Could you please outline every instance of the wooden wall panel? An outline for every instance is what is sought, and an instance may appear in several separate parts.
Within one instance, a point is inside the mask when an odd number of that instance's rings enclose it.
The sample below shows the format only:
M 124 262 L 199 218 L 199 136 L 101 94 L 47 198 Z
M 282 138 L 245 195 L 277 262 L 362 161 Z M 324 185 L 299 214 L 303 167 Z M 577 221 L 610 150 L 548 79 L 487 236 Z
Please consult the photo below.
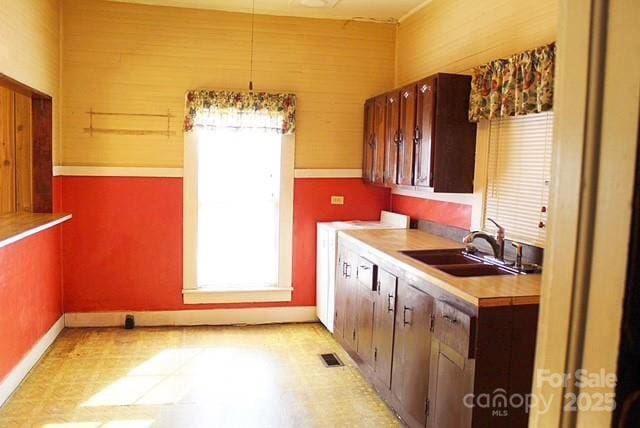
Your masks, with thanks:
M 15 212 L 15 154 L 14 123 L 14 92 L 6 88 L 0 86 L 0 214 Z
M 10 0 L 0 2 L 1 6 L 0 19 L 0 73 L 54 98 L 54 145 L 59 146 L 59 105 L 58 101 L 60 78 L 60 0 Z M 55 154 L 56 160 L 61 157 L 56 149 Z
M 15 93 L 14 101 L 15 119 L 15 149 L 16 153 L 15 157 L 16 169 L 15 173 L 17 194 L 16 197 L 16 207 L 17 211 L 33 211 L 33 206 L 32 202 L 33 194 L 32 167 L 33 162 L 32 141 L 32 114 L 31 107 L 32 101 L 31 97 L 23 95 L 19 93 Z
M 559 2 L 555 0 L 539 0 L 534 3 L 526 0 L 434 0 L 426 6 L 406 19 L 399 25 L 397 35 L 397 69 L 396 82 L 398 86 L 438 72 L 465 73 L 473 67 L 517 52 L 549 43 L 555 40 L 557 32 Z
M 64 0 L 63 79 L 64 96 L 63 165 L 182 167 L 182 122 L 185 92 L 192 88 L 248 89 L 251 16 L 246 14 L 125 4 L 92 0 Z M 361 155 L 363 101 L 368 97 L 389 89 L 394 80 L 395 26 L 391 25 L 256 15 L 255 29 L 254 89 L 269 91 L 290 91 L 298 94 L 298 125 L 296 137 L 296 168 L 361 168 Z M 90 124 L 87 112 L 91 107 L 95 111 L 141 113 L 172 113 L 171 128 L 178 132 L 169 138 L 160 136 L 90 135 L 82 131 Z M 118 126 L 129 128 L 159 126 L 130 118 L 119 121 Z

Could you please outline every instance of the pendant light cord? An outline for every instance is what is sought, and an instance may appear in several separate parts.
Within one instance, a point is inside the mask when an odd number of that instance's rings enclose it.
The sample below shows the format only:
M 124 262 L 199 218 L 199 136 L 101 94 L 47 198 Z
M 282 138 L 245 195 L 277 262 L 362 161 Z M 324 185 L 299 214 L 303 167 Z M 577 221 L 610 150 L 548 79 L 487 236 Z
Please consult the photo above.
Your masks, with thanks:
M 255 0 L 252 0 L 252 9 L 251 32 L 251 36 L 250 59 L 250 71 L 249 90 L 253 92 L 253 68 L 254 46 L 254 35 L 255 13 Z

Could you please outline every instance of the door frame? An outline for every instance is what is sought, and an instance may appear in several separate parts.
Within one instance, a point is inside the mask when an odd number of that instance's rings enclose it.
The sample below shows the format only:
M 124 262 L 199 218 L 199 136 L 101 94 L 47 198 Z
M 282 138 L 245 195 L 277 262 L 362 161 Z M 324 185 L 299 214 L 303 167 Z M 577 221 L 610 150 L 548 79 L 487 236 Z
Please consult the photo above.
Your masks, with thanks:
M 602 380 L 597 386 L 582 387 L 574 382 L 575 376 L 564 382 L 554 381 L 580 368 L 592 373 L 616 374 L 618 346 L 628 257 L 638 131 L 640 58 L 631 52 L 638 52 L 640 5 L 633 0 L 561 0 L 554 110 L 556 115 L 552 171 L 551 206 L 545 258 L 534 379 L 534 396 L 549 405 L 531 408 L 530 426 L 606 426 L 611 424 L 612 412 L 581 404 L 573 411 L 564 411 L 572 394 L 613 396 L 615 385 Z

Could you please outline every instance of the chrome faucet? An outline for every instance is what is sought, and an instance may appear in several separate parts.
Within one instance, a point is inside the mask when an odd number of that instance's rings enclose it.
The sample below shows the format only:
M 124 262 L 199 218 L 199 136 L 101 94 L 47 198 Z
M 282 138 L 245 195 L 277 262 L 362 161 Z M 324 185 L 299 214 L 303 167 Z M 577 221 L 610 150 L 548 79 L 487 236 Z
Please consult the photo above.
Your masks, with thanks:
M 482 238 L 490 244 L 493 250 L 495 259 L 504 262 L 504 244 L 505 232 L 504 228 L 491 218 L 486 219 L 490 221 L 497 227 L 497 231 L 495 237 L 483 231 L 472 231 L 463 238 L 462 242 L 467 245 L 467 249 L 473 248 L 472 243 L 476 238 Z

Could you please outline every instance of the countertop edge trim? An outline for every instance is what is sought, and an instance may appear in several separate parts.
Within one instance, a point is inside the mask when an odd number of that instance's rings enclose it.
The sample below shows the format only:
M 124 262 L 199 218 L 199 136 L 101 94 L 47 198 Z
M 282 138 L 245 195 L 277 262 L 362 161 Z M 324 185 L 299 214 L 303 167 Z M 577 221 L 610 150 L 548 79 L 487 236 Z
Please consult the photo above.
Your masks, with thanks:
M 8 237 L 0 240 L 0 249 L 31 236 L 60 224 L 69 220 L 72 218 L 72 214 L 68 214 L 59 218 L 47 221 L 40 225 L 32 227 Z
M 480 307 L 506 306 L 502 304 L 494 304 L 500 301 L 510 300 L 509 306 L 514 306 L 530 304 L 534 304 L 532 300 L 537 296 L 500 297 L 484 298 L 480 298 L 469 294 L 452 285 L 448 284 L 444 281 L 431 275 L 427 272 L 418 269 L 406 263 L 390 254 L 375 247 L 349 234 L 348 231 L 339 231 L 339 235 L 351 241 L 365 246 L 379 256 L 399 265 L 411 275 L 421 277 L 449 293 L 462 299 L 475 306 Z

